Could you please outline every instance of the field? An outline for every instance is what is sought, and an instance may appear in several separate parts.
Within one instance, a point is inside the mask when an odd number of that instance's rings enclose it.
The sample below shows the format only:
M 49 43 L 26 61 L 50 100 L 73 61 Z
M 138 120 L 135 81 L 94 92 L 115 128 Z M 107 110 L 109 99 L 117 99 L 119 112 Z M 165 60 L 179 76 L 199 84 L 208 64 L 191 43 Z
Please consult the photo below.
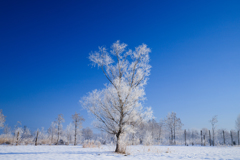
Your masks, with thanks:
M 96 160 L 111 160 L 115 159 L 148 160 L 156 160 L 159 159 L 166 160 L 170 159 L 175 160 L 183 159 L 181 160 L 195 159 L 211 159 L 219 160 L 228 159 L 240 160 L 240 147 L 231 147 L 226 146 L 216 147 L 187 146 L 129 146 L 127 149 L 128 154 L 125 155 L 121 154 L 117 154 L 113 152 L 115 146 L 102 146 L 99 148 L 82 148 L 82 146 L 16 146 L 0 145 L 0 160 L 48 160 Z

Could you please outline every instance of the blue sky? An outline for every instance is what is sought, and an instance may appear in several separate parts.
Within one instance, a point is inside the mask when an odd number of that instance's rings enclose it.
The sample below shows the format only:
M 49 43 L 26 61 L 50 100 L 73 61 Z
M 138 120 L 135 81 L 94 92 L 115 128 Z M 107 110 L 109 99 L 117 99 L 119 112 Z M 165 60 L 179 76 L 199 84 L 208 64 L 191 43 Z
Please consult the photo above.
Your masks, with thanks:
M 6 123 L 13 127 L 19 121 L 33 130 L 42 127 L 48 128 L 60 112 L 64 115 L 66 121 L 63 125 L 65 126 L 70 123 L 72 114 L 79 111 L 86 120 L 84 127 L 90 126 L 92 121 L 85 110 L 80 107 L 79 99 L 94 89 L 101 89 L 107 81 L 100 69 L 90 67 L 88 58 L 89 52 L 97 50 L 98 46 L 104 45 L 109 48 L 116 40 L 127 43 L 129 48 L 133 48 L 143 43 L 147 44 L 152 50 L 150 54 L 152 68 L 149 82 L 146 88 L 147 101 L 143 105 L 151 106 L 157 119 L 164 118 L 168 112 L 175 111 L 184 124 L 183 128 L 210 128 L 209 121 L 214 115 L 218 115 L 218 128 L 234 129 L 235 121 L 240 111 L 240 7 L 240 1 L 223 1 L 219 0 L 213 1 L 128 1 L 60 1 L 9 1 L 0 1 L 0 72 L 0 108 L 7 117 Z

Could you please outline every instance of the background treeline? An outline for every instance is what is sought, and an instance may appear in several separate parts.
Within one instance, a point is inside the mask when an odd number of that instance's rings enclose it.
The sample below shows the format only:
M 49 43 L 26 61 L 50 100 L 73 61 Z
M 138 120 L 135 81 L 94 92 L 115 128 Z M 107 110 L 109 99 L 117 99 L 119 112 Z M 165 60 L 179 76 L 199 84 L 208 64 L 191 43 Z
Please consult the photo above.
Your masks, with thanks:
M 236 128 L 231 130 L 221 129 L 217 128 L 217 116 L 214 116 L 209 122 L 212 127 L 210 128 L 202 128 L 201 130 L 195 129 L 183 129 L 183 124 L 180 119 L 174 111 L 158 122 L 153 119 L 146 122 L 141 123 L 134 132 L 124 136 L 124 141 L 126 145 L 137 145 L 141 144 L 146 145 L 197 145 L 208 146 L 231 145 L 240 145 L 239 139 L 240 123 L 240 114 L 237 118 L 236 122 Z M 5 124 L 5 117 L 0 109 L 0 126 L 3 131 L 0 137 L 0 144 L 21 145 L 77 145 L 79 144 L 86 145 L 86 142 L 90 142 L 97 145 L 102 144 L 116 144 L 116 136 L 103 132 L 94 134 L 91 128 L 82 128 L 82 123 L 84 122 L 84 118 L 78 113 L 72 114 L 72 121 L 64 130 L 62 123 L 64 122 L 64 118 L 63 114 L 59 114 L 54 122 L 51 123 L 48 129 L 41 128 L 34 131 L 31 131 L 28 127 L 24 126 L 19 122 L 12 128 Z

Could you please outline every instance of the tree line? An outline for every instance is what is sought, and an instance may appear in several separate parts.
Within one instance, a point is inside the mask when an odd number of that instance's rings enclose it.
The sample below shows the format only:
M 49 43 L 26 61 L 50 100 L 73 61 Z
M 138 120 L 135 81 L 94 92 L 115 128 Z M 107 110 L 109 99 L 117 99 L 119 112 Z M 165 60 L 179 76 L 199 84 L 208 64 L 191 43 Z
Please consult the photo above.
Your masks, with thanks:
M 160 119 L 158 123 L 155 119 L 148 120 L 150 121 L 140 123 L 136 128 L 136 131 L 132 133 L 126 134 L 123 137 L 124 143 L 127 145 L 140 145 L 138 144 L 147 145 L 194 145 L 208 146 L 231 145 L 240 145 L 239 141 L 240 121 L 240 113 L 236 120 L 236 129 L 234 130 L 218 129 L 216 128 L 218 120 L 216 115 L 210 121 L 211 127 L 210 129 L 204 128 L 200 130 L 194 129 L 182 129 L 183 125 L 180 119 L 175 112 L 170 112 L 164 119 Z M 51 123 L 50 127 L 45 131 L 44 128 L 31 132 L 30 129 L 25 126 L 21 128 L 21 124 L 19 121 L 12 130 L 8 125 L 4 125 L 6 116 L 3 115 L 2 110 L 0 110 L 0 125 L 3 130 L 3 134 L 0 135 L 0 144 L 24 145 L 28 144 L 37 145 L 41 144 L 58 145 L 67 145 L 71 144 L 72 145 L 83 144 L 84 140 L 93 140 L 98 141 L 102 144 L 117 144 L 117 139 L 115 135 L 104 132 L 94 134 L 90 128 L 82 128 L 82 123 L 85 119 L 78 113 L 72 114 L 72 121 L 63 131 L 63 125 L 64 119 L 63 114 L 59 114 L 56 119 L 56 120 Z

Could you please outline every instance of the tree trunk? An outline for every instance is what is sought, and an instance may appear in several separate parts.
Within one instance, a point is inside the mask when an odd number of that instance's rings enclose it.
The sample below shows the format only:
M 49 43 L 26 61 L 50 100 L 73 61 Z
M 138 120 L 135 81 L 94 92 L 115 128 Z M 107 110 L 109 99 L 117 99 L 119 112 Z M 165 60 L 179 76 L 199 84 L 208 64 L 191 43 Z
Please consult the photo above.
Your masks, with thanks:
M 204 137 L 204 147 L 206 145 L 205 142 L 205 134 Z
M 16 145 L 20 144 L 19 143 L 19 132 L 17 132 L 17 140 Z
M 52 131 L 51 144 L 53 144 L 53 131 Z
M 210 147 L 212 143 L 211 142 L 211 134 L 209 129 L 209 139 Z
M 231 135 L 231 145 L 233 145 L 233 138 L 232 131 L 229 132 L 231 132 L 230 137 Z
M 60 134 L 60 124 L 58 122 L 58 133 L 57 144 L 58 146 Z
M 240 145 L 239 140 L 239 130 L 238 133 L 238 145 Z
M 215 137 L 214 138 L 215 133 L 213 129 L 212 131 L 213 143 L 213 147 L 215 144 L 214 140 L 216 139 L 214 139 Z
M 173 132 L 174 136 L 173 137 L 174 141 L 174 145 L 176 145 L 175 138 L 175 123 L 174 125 L 174 134 Z M 175 122 L 175 119 L 174 120 Z
M 186 142 L 186 130 L 184 130 L 185 142 L 185 147 L 187 145 Z
M 225 138 L 224 129 L 223 132 L 223 143 L 225 146 Z
M 37 130 L 37 133 L 35 141 L 35 146 L 37 146 L 38 134 L 39 132 Z
M 75 123 L 75 130 L 74 141 L 74 145 L 77 145 L 76 141 L 77 131 L 77 127 Z
M 117 135 L 117 140 L 115 152 L 120 152 L 120 146 L 119 148 L 120 139 L 120 135 L 121 134 Z
M 193 131 L 192 134 L 192 147 L 194 145 L 193 138 Z

